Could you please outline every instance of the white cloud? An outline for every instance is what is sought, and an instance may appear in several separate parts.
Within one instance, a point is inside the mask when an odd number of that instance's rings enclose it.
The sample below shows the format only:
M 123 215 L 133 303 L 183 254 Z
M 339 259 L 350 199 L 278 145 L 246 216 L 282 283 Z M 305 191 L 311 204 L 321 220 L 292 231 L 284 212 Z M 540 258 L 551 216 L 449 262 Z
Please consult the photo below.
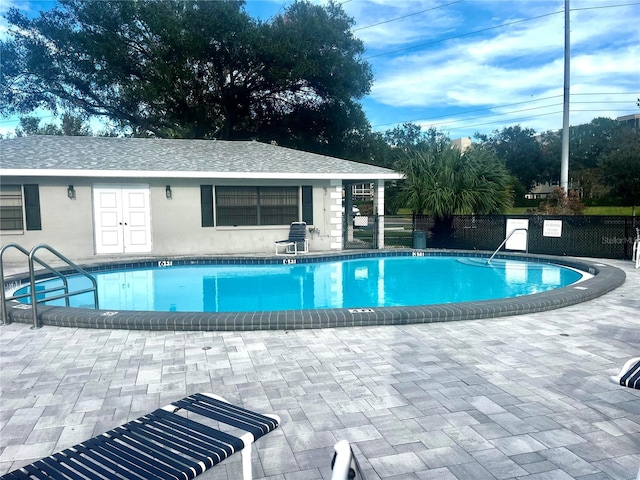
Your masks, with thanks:
M 518 23 L 501 29 L 493 29 L 477 35 L 463 36 L 399 54 L 372 58 L 376 78 L 370 98 L 392 110 L 400 106 L 424 111 L 423 119 L 429 124 L 429 111 L 440 112 L 445 108 L 472 109 L 483 105 L 492 109 L 485 114 L 487 122 L 495 121 L 497 126 L 523 118 L 538 131 L 560 128 L 562 122 L 556 111 L 561 110 L 564 75 L 564 13 Z M 610 93 L 640 90 L 639 55 L 637 22 L 629 22 L 635 13 L 637 19 L 640 7 L 610 7 L 613 3 L 575 2 L 582 8 L 610 6 L 606 8 L 571 12 L 571 83 L 577 93 Z M 484 2 L 483 5 L 505 7 L 499 21 L 503 24 L 555 11 L 562 7 L 562 2 Z M 600 96 L 596 112 L 573 111 L 571 124 L 586 123 L 596 116 L 620 116 L 619 108 L 606 103 L 606 96 Z M 465 123 L 482 123 L 478 118 L 467 121 L 453 115 L 448 122 L 437 115 L 434 124 L 461 125 Z M 548 109 L 535 100 L 548 96 L 561 96 L 547 101 Z M 519 102 L 532 102 L 520 108 L 500 106 Z M 522 17 L 523 5 L 538 8 Z M 466 23 L 459 31 L 471 31 L 478 28 Z M 512 5 L 519 5 L 521 11 L 509 13 Z M 508 113 L 509 111 L 531 109 L 529 115 L 524 111 Z M 502 116 L 490 118 L 492 112 Z M 410 120 L 398 118 L 398 123 Z M 628 108 L 635 107 L 632 99 Z M 407 34 L 401 31 L 400 38 Z
M 363 41 L 371 54 L 375 54 L 379 50 L 392 50 L 396 47 L 418 42 L 426 42 L 436 39 L 459 24 L 461 20 L 457 14 L 445 8 L 435 8 L 432 1 L 416 1 L 406 2 L 373 0 L 375 1 L 357 1 L 343 5 L 345 10 L 357 20 L 354 30 L 355 35 Z

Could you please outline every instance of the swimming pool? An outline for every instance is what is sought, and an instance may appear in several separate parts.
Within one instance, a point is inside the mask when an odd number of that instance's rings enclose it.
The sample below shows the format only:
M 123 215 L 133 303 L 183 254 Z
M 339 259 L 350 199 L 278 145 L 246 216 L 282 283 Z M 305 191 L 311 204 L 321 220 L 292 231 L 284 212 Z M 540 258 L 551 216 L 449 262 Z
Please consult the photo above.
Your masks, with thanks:
M 101 308 L 111 310 L 155 311 L 166 312 L 237 312 L 343 308 L 370 308 L 445 304 L 515 297 L 542 292 L 570 285 L 582 279 L 584 273 L 555 264 L 514 260 L 495 259 L 489 264 L 483 259 L 460 258 L 452 256 L 431 257 L 385 256 L 379 257 L 332 260 L 302 264 L 295 263 L 228 265 L 173 265 L 95 272 L 91 275 L 96 279 Z M 86 290 L 92 286 L 87 278 L 76 275 L 68 278 L 70 291 Z M 94 295 L 88 293 L 71 297 L 70 307 L 91 307 Z M 38 290 L 47 291 L 63 284 L 58 278 L 39 283 Z M 46 304 L 64 306 L 63 299 L 47 302 L 45 294 L 40 297 Z M 16 293 L 29 293 L 29 288 L 23 288 Z
M 342 307 L 284 309 L 266 310 L 215 312 L 181 311 L 169 305 L 167 311 L 109 309 L 101 303 L 99 310 L 91 308 L 68 308 L 56 306 L 38 306 L 38 324 L 90 328 L 166 330 L 232 330 L 285 329 L 421 323 L 487 318 L 544 311 L 571 305 L 595 298 L 624 283 L 625 275 L 622 270 L 597 261 L 564 257 L 501 253 L 495 258 L 501 261 L 528 261 L 539 265 L 553 263 L 593 275 L 581 282 L 545 291 L 538 291 L 513 297 L 463 301 L 455 299 L 450 303 L 353 307 L 345 303 Z M 448 251 L 432 250 L 420 251 L 400 249 L 326 254 L 311 254 L 292 258 L 256 257 L 221 257 L 130 259 L 125 262 L 108 259 L 81 265 L 92 273 L 117 269 L 148 268 L 162 266 L 158 269 L 173 274 L 180 266 L 215 265 L 269 266 L 282 265 L 305 266 L 309 264 L 386 257 L 441 257 L 456 255 L 460 262 L 475 263 L 475 268 L 485 268 L 487 253 L 474 251 Z M 9 321 L 33 323 L 31 306 L 8 301 Z M 423 291 L 445 289 L 454 281 L 469 281 L 459 277 L 445 282 L 442 276 L 432 274 L 435 284 L 429 288 L 424 278 L 414 282 L 424 286 Z M 366 278 L 376 278 L 371 272 L 355 266 L 350 270 L 355 280 L 362 281 Z M 12 287 L 24 286 L 27 276 L 23 274 L 8 279 Z M 394 282 L 394 276 L 385 270 L 384 283 Z M 295 290 L 291 286 L 277 285 L 280 294 L 288 290 Z M 511 268 L 512 277 L 523 276 L 522 271 Z M 540 267 L 532 275 L 543 274 L 546 268 Z M 367 286 L 368 293 L 375 290 Z M 258 290 L 252 289 L 248 297 Z M 315 291 L 321 284 L 314 284 Z

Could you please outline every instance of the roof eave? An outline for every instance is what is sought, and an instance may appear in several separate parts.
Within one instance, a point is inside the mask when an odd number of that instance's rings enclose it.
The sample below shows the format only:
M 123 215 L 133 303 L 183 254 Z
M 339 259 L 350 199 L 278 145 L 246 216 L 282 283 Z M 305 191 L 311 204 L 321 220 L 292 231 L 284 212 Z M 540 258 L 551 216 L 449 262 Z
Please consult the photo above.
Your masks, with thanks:
M 196 178 L 245 179 L 267 179 L 318 180 L 360 180 L 364 179 L 379 180 L 395 180 L 402 179 L 403 175 L 397 172 L 383 173 L 369 173 L 365 172 L 357 173 L 299 173 L 243 172 L 188 171 L 148 171 L 126 170 L 75 170 L 45 169 L 0 169 L 0 175 L 7 177 L 62 177 L 85 178 Z

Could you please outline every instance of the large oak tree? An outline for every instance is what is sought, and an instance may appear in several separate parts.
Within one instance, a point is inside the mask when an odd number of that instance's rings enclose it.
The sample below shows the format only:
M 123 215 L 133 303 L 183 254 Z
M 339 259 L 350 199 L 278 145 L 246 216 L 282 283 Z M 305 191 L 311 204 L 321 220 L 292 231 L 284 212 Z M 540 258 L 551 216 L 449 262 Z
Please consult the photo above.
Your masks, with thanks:
M 353 21 L 336 2 L 321 7 L 305 1 L 296 2 L 267 23 L 251 18 L 244 8 L 244 1 L 219 0 L 159 1 L 154 0 L 112 1 L 60 0 L 55 8 L 30 19 L 14 8 L 5 15 L 11 27 L 9 40 L 0 42 L 0 115 L 30 113 L 39 108 L 55 111 L 63 108 L 92 116 L 105 117 L 133 135 L 189 138 L 254 139 L 336 154 L 357 137 L 366 136 L 370 129 L 358 100 L 369 91 L 372 81 L 371 66 L 361 58 L 365 46 L 351 32 Z

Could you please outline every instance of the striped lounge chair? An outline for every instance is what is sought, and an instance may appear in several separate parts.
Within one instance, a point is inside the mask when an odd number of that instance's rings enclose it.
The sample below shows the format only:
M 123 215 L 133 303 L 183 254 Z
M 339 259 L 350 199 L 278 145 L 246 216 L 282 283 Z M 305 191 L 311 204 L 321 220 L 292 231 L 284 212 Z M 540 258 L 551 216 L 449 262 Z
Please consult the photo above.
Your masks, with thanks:
M 618 375 L 610 377 L 612 381 L 623 386 L 640 390 L 640 357 L 629 359 L 623 366 Z
M 244 480 L 252 480 L 251 446 L 254 441 L 277 428 L 281 420 L 275 415 L 262 415 L 228 403 L 221 397 L 210 394 L 193 394 L 93 438 L 1 476 L 1 480 L 54 479 L 74 480 L 95 479 L 179 479 L 190 480 L 236 453 L 241 451 L 243 475 Z M 224 431 L 217 429 L 224 424 Z

